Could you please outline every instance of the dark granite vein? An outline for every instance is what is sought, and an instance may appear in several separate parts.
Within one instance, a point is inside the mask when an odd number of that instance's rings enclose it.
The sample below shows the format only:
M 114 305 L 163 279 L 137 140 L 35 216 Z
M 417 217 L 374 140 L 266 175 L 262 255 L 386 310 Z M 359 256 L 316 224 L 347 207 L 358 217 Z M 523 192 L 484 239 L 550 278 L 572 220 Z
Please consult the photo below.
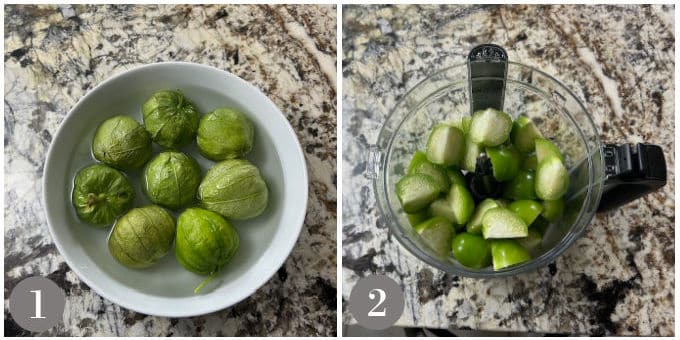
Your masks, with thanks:
M 336 10 L 334 6 L 219 6 L 63 5 L 57 6 L 7 5 L 5 9 L 5 227 L 5 307 L 10 290 L 23 278 L 35 275 L 48 276 L 66 291 L 68 302 L 64 324 L 41 334 L 27 333 L 18 327 L 5 312 L 6 335 L 76 336 L 306 336 L 332 336 L 337 333 L 335 297 L 336 285 L 336 84 L 329 82 L 325 71 L 331 67 L 335 73 Z M 305 153 L 310 177 L 309 205 L 304 228 L 290 257 L 275 276 L 252 296 L 231 308 L 204 316 L 180 319 L 148 316 L 126 310 L 103 299 L 79 281 L 58 253 L 50 238 L 40 201 L 42 169 L 46 151 L 65 114 L 89 90 L 112 75 L 139 65 L 158 61 L 188 61 L 206 64 L 230 71 L 261 89 L 285 114 L 296 132 Z
M 345 191 L 343 198 L 343 299 L 347 299 L 356 279 L 392 265 L 394 271 L 387 273 L 402 283 L 406 297 L 406 309 L 397 324 L 405 326 L 604 335 L 674 335 L 674 84 L 673 77 L 674 63 L 673 6 L 497 6 L 352 6 L 343 6 L 343 131 L 344 135 L 342 175 Z M 460 277 L 457 283 L 408 254 L 388 233 L 377 209 L 371 181 L 364 177 L 365 149 L 374 142 L 387 114 L 407 91 L 428 75 L 439 69 L 462 62 L 472 46 L 489 42 L 506 46 L 511 59 L 542 69 L 558 78 L 583 99 L 605 142 L 648 142 L 658 144 L 665 150 L 669 183 L 661 190 L 614 211 L 597 215 L 589 226 L 588 232 L 555 262 L 535 272 L 498 280 L 478 280 Z M 343 322 L 355 322 L 348 312 L 343 311 Z

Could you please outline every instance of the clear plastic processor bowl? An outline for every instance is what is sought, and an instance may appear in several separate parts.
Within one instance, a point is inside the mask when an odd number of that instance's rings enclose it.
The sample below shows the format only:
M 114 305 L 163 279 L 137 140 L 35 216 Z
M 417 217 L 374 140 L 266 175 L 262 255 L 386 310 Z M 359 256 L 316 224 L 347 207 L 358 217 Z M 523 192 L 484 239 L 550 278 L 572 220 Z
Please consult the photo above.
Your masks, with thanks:
M 490 267 L 479 269 L 464 267 L 451 256 L 441 257 L 425 245 L 409 223 L 396 195 L 395 184 L 405 174 L 413 154 L 418 150 L 424 150 L 429 131 L 437 124 L 444 121 L 455 120 L 470 114 L 470 84 L 468 63 L 452 66 L 433 74 L 410 90 L 388 116 L 379 134 L 376 145 L 369 147 L 367 176 L 374 179 L 374 187 L 380 211 L 384 217 L 389 230 L 404 247 L 418 258 L 432 266 L 452 274 L 479 278 L 507 276 L 534 270 L 553 261 L 581 236 L 598 209 L 603 193 L 611 189 L 626 191 L 628 196 L 641 194 L 630 194 L 631 183 L 613 183 L 617 176 L 613 167 L 622 161 L 617 146 L 601 144 L 597 128 L 582 102 L 564 84 L 536 68 L 508 61 L 506 77 L 480 77 L 474 81 L 505 81 L 503 110 L 515 118 L 522 114 L 532 119 L 543 135 L 551 139 L 562 151 L 565 157 L 565 165 L 570 173 L 570 186 L 565 198 L 565 212 L 561 219 L 551 224 L 546 231 L 539 250 L 532 260 L 499 270 L 494 270 Z M 665 162 L 663 168 L 663 183 L 665 183 Z M 649 179 L 645 179 L 641 185 L 649 185 Z

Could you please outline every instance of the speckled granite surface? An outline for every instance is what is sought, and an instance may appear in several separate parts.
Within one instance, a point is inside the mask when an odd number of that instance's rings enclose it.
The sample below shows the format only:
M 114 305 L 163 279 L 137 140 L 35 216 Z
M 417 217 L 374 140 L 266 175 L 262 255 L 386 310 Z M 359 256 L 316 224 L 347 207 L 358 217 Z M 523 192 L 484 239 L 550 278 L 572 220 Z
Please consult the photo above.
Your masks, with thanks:
M 442 6 L 368 7 L 344 6 L 343 11 L 343 154 L 342 167 L 343 189 L 343 306 L 357 279 L 373 272 L 384 272 L 401 283 L 406 295 L 405 310 L 397 325 L 584 334 L 673 335 L 674 329 L 674 58 L 674 7 L 595 7 L 583 6 L 551 7 L 448 7 Z M 562 80 L 585 100 L 605 142 L 646 141 L 664 147 L 669 172 L 668 184 L 660 191 L 612 212 L 597 215 L 585 236 L 549 267 L 517 277 L 497 280 L 479 280 L 447 275 L 419 261 L 388 235 L 384 220 L 380 217 L 370 181 L 363 177 L 367 145 L 374 143 L 386 115 L 405 92 L 435 70 L 464 61 L 470 47 L 487 42 L 500 44 L 508 50 L 510 59 L 540 68 Z M 345 308 L 342 315 L 345 323 L 355 322 Z
M 80 336 L 98 335 L 159 336 L 307 335 L 330 336 L 336 334 L 336 93 L 336 8 L 332 6 L 217 6 L 198 7 L 88 6 L 44 7 L 6 6 L 5 11 L 5 120 L 5 335 Z M 159 61 L 187 61 L 203 63 L 227 70 L 258 86 L 287 115 L 304 149 L 310 176 L 310 197 L 305 225 L 293 253 L 276 275 L 252 296 L 233 307 L 205 316 L 182 319 L 151 317 L 126 310 L 100 297 L 80 281 L 64 262 L 51 241 L 41 205 L 41 178 L 46 151 L 64 116 L 80 97 L 109 76 L 139 65 Z M 19 328 L 7 314 L 9 292 L 23 278 L 36 275 L 47 276 L 59 284 L 68 295 L 62 325 L 40 334 L 31 334 Z

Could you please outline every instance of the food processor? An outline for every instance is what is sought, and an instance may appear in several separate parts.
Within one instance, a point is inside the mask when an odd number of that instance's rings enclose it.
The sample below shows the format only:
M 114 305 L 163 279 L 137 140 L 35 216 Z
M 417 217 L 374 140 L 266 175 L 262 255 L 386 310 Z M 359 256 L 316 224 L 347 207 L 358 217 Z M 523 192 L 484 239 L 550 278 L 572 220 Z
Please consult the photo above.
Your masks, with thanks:
M 440 70 L 419 83 L 400 100 L 388 116 L 379 134 L 376 144 L 369 146 L 366 171 L 365 175 L 372 180 L 379 209 L 390 231 L 405 248 L 421 260 L 439 269 L 452 274 L 480 278 L 508 276 L 530 271 L 551 263 L 583 234 L 596 212 L 613 209 L 658 189 L 666 184 L 666 165 L 662 149 L 656 145 L 642 143 L 634 144 L 603 144 L 599 138 L 599 132 L 586 108 L 573 92 L 555 78 L 533 67 L 510 61 L 505 50 L 497 45 L 485 44 L 474 47 L 470 52 L 466 62 Z M 424 149 L 428 131 L 438 123 L 457 120 L 488 107 L 504 111 L 514 118 L 523 115 L 531 119 L 545 137 L 551 140 L 563 153 L 570 178 L 568 191 L 564 197 L 565 205 L 562 217 L 548 225 L 534 257 L 529 261 L 498 270 L 490 268 L 474 269 L 460 265 L 452 256 L 439 256 L 426 245 L 410 224 L 397 198 L 395 184 L 406 172 L 412 156 L 416 151 Z M 472 173 L 467 178 L 486 175 Z

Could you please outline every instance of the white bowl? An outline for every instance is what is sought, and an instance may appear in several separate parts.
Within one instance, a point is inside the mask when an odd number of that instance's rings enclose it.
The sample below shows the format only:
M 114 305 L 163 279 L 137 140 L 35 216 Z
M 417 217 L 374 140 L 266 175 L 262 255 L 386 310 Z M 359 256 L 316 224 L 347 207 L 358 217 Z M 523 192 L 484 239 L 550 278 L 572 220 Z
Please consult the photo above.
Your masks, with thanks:
M 49 148 L 44 169 L 43 184 L 43 200 L 50 232 L 58 249 L 70 267 L 86 284 L 103 297 L 126 308 L 145 314 L 172 317 L 186 317 L 208 313 L 231 306 L 252 294 L 277 271 L 291 252 L 300 232 L 306 213 L 308 186 L 307 171 L 301 147 L 291 126 L 285 117 L 267 97 L 251 84 L 225 71 L 199 64 L 171 62 L 146 65 L 121 73 L 101 83 L 80 100 L 64 119 Z M 111 228 L 95 228 L 79 221 L 71 204 L 72 181 L 78 169 L 97 161 L 91 156 L 91 144 L 95 128 L 107 118 L 119 114 L 129 115 L 142 123 L 141 106 L 152 93 L 161 89 L 179 89 L 204 114 L 218 107 L 232 107 L 244 112 L 251 120 L 255 128 L 254 148 L 247 158 L 259 167 L 269 189 L 269 204 L 264 213 L 254 219 L 243 221 L 232 221 L 240 234 L 240 247 L 236 256 L 198 296 L 193 293 L 193 288 L 205 278 L 189 272 L 176 261 L 173 249 L 154 266 L 142 270 L 128 269 L 114 260 L 108 251 L 107 238 Z M 136 189 L 135 207 L 151 203 L 141 190 L 139 178 L 141 171 L 127 173 Z M 193 144 L 181 150 L 195 157 L 201 166 L 204 174 L 214 163 L 200 156 L 197 147 Z M 161 150 L 154 142 L 154 154 Z

